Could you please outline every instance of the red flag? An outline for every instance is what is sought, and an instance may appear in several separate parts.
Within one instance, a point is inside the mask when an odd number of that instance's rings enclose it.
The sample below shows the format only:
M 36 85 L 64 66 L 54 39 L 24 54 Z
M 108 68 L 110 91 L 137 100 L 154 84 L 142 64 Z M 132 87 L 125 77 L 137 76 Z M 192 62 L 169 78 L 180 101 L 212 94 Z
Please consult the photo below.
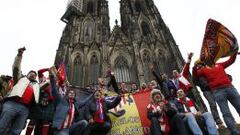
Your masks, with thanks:
M 204 61 L 207 65 L 211 65 L 213 64 L 219 59 L 223 57 L 230 56 L 237 52 L 238 50 L 238 45 L 237 40 L 230 30 L 229 30 L 224 26 L 220 23 L 214 20 L 210 19 L 209 19 L 207 23 L 204 37 L 201 51 L 200 56 L 201 61 Z
M 63 62 L 62 65 L 61 63 L 58 69 L 58 80 L 59 82 L 58 83 L 60 86 L 63 85 L 64 82 L 66 78 L 66 74 L 65 65 Z

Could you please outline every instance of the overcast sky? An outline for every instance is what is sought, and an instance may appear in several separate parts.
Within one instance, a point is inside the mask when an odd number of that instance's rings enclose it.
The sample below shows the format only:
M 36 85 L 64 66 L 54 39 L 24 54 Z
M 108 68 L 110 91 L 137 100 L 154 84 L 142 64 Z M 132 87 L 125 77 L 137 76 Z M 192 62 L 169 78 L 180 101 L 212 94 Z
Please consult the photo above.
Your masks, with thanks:
M 25 46 L 27 48 L 22 63 L 22 69 L 24 74 L 33 69 L 35 70 L 53 65 L 55 56 L 63 29 L 65 24 L 59 20 L 65 11 L 67 0 L 0 0 L 0 44 L 1 48 L 0 55 L 0 74 L 7 74 L 11 75 L 12 71 L 11 70 L 12 63 L 19 47 Z M 240 11 L 240 0 L 159 0 L 155 0 L 155 3 L 159 10 L 162 17 L 172 33 L 180 49 L 184 58 L 185 58 L 188 52 L 192 51 L 195 55 L 193 59 L 198 59 L 205 28 L 208 18 L 212 18 L 220 22 L 230 29 L 239 40 L 240 36 L 240 19 L 239 15 Z M 233 84 L 240 90 L 240 83 L 239 79 L 240 73 L 239 69 L 240 65 L 240 60 L 238 57 L 236 61 L 227 71 L 233 76 Z M 120 20 L 119 9 L 119 0 L 109 0 L 111 27 L 114 25 L 114 20 L 116 19 Z

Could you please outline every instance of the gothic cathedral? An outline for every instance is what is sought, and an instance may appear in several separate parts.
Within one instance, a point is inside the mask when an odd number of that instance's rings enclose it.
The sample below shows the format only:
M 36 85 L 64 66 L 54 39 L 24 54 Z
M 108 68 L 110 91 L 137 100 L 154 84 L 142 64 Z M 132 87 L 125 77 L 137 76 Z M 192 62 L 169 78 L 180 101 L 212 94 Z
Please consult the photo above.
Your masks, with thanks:
M 84 87 L 90 85 L 96 85 L 98 77 L 104 77 L 106 69 L 111 68 L 114 72 L 118 83 L 119 82 L 124 82 L 127 84 L 135 83 L 139 84 L 144 82 L 147 83 L 153 79 L 152 73 L 150 72 L 149 65 L 153 63 L 155 66 L 158 73 L 167 73 L 170 77 L 173 69 L 181 70 L 184 63 L 178 47 L 168 28 L 162 19 L 158 10 L 154 4 L 153 0 L 120 0 L 121 25 L 116 21 L 112 31 L 110 30 L 108 0 L 73 0 L 68 3 L 67 9 L 61 20 L 67 24 L 63 32 L 57 52 L 55 62 L 56 65 L 63 61 L 64 61 L 67 67 L 67 73 L 69 82 L 75 86 Z

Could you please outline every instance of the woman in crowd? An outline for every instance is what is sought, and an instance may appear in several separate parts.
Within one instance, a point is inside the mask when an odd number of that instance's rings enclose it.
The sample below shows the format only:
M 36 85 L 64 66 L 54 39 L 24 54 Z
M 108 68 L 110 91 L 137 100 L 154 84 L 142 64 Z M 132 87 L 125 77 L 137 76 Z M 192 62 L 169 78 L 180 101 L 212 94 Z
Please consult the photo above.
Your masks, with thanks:
M 148 118 L 151 122 L 151 128 L 150 126 L 151 135 L 188 135 L 188 132 L 183 120 L 182 121 L 181 115 L 178 114 L 176 109 L 171 103 L 164 99 L 163 95 L 161 94 L 160 90 L 156 89 L 153 89 L 151 92 L 151 101 L 147 107 L 147 114 Z

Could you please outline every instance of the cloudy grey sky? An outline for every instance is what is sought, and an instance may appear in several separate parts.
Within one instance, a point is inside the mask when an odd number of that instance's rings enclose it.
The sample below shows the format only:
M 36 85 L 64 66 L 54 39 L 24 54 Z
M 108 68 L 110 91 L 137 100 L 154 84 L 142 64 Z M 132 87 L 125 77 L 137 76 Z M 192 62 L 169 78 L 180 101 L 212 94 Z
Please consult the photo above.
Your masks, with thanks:
M 0 65 L 0 74 L 7 74 L 11 75 L 11 68 L 13 60 L 17 52 L 17 48 L 24 46 L 27 48 L 22 63 L 23 74 L 32 69 L 36 70 L 45 67 L 49 67 L 53 64 L 55 55 L 60 39 L 65 24 L 59 20 L 66 8 L 67 0 L 0 0 L 0 44 L 1 48 L 0 57 L 1 64 Z M 186 57 L 187 53 L 191 51 L 195 53 L 194 59 L 198 58 L 203 36 L 204 35 L 205 27 L 208 18 L 212 18 L 222 23 L 232 31 L 239 40 L 240 36 L 240 19 L 239 15 L 240 11 L 240 0 L 201 0 L 197 1 L 193 0 L 155 0 L 155 3 L 161 13 L 162 17 L 172 33 L 182 53 L 183 57 Z M 239 69 L 240 63 L 239 57 L 234 64 L 227 70 L 233 77 L 233 84 L 240 90 L 240 84 L 239 77 L 240 73 Z M 111 26 L 114 26 L 114 20 L 116 19 L 120 20 L 119 13 L 119 0 L 109 0 Z

